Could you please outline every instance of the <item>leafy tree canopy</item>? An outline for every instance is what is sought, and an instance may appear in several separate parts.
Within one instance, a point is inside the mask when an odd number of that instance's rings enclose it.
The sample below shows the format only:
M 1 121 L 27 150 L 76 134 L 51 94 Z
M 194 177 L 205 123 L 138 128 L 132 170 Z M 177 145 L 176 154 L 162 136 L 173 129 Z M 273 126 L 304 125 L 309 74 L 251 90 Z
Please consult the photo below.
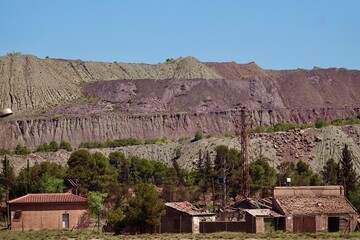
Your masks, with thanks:
M 68 166 L 67 174 L 68 178 L 74 179 L 78 181 L 79 185 L 79 189 L 81 192 L 92 191 L 111 192 L 116 189 L 113 185 L 117 185 L 118 172 L 115 168 L 110 165 L 108 160 L 102 153 L 98 152 L 91 154 L 88 150 L 84 149 L 80 149 L 72 153 L 68 161 Z
M 251 184 L 250 188 L 252 191 L 256 191 L 261 190 L 262 194 L 266 196 L 270 195 L 272 191 L 272 188 L 275 186 L 276 182 L 276 170 L 272 167 L 269 164 L 262 156 L 255 161 L 250 163 L 250 170 Z
M 145 232 L 147 228 L 152 230 L 160 224 L 160 219 L 163 212 L 165 206 L 163 202 L 159 197 L 155 189 L 154 185 L 144 183 L 140 183 L 135 186 L 135 196 L 129 198 L 128 202 L 128 206 L 124 212 L 126 217 L 125 218 L 126 222 L 137 228 L 138 231 Z

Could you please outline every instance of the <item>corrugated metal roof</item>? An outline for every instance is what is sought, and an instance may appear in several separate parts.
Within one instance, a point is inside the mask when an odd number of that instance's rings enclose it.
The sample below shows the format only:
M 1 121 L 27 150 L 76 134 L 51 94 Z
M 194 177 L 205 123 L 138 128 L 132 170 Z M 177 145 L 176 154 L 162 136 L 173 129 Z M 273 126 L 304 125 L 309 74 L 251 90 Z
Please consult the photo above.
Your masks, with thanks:
M 215 215 L 215 213 L 211 213 L 205 210 L 199 209 L 190 203 L 190 202 L 185 201 L 183 202 L 173 202 L 165 203 L 166 206 L 170 207 L 182 212 L 186 213 L 190 215 Z
M 29 194 L 9 201 L 9 203 L 69 203 L 88 202 L 88 199 L 71 193 L 42 193 L 38 194 Z

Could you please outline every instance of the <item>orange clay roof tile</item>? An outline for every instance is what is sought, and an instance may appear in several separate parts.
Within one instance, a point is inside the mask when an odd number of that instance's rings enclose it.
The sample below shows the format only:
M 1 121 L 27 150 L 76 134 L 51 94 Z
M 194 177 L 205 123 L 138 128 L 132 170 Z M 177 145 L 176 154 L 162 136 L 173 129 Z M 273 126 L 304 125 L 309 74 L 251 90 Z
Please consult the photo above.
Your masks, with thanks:
M 88 202 L 87 198 L 72 194 L 73 193 L 42 193 L 38 194 L 29 194 L 9 201 L 10 204 L 15 203 L 71 203 Z

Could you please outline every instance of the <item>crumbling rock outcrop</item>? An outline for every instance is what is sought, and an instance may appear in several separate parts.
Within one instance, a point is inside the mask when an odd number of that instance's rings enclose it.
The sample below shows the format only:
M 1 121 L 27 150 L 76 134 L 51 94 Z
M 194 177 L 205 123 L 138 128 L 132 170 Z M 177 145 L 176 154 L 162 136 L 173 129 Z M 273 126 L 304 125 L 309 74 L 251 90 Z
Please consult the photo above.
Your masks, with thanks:
M 105 141 L 109 139 L 129 138 L 130 137 L 145 139 L 163 138 L 176 139 L 183 137 L 193 136 L 196 131 L 201 131 L 206 134 L 215 133 L 234 132 L 239 129 L 240 125 L 241 110 L 224 111 L 201 113 L 181 113 L 135 114 L 115 114 L 111 113 L 98 115 L 58 117 L 50 118 L 36 118 L 25 120 L 16 120 L 0 121 L 0 134 L 7 137 L 0 139 L 0 148 L 14 148 L 17 144 L 21 144 L 31 147 L 54 140 L 59 142 L 63 140 L 70 142 L 74 146 L 78 146 L 81 142 L 90 141 Z M 353 114 L 360 114 L 353 109 L 343 109 L 331 112 L 324 109 L 315 109 L 303 112 L 297 112 L 293 110 L 281 109 L 270 111 L 249 111 L 247 114 L 251 115 L 251 121 L 248 126 L 270 125 L 277 122 L 291 121 L 300 123 L 304 121 L 313 122 L 318 118 L 326 119 L 330 115 L 335 118 L 339 118 Z

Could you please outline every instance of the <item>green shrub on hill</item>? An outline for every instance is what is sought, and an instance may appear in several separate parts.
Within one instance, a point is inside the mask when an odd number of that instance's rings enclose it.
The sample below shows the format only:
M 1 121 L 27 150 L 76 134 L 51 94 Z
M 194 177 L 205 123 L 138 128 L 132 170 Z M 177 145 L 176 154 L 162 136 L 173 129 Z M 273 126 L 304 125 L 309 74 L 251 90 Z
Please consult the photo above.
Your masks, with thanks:
M 200 131 L 196 131 L 194 137 L 194 139 L 192 141 L 194 142 L 199 140 L 202 139 L 202 132 Z
M 318 118 L 315 123 L 315 127 L 318 128 L 320 128 L 328 126 L 328 123 L 322 119 L 320 118 Z
M 70 143 L 65 141 L 61 141 L 59 147 L 59 149 L 63 149 L 69 152 L 72 151 L 72 147 Z
M 15 154 L 20 155 L 26 155 L 30 153 L 31 153 L 31 149 L 25 146 L 23 146 L 20 144 L 18 144 L 15 149 L 14 152 Z
M 342 126 L 343 124 L 343 120 L 341 119 L 336 119 L 332 121 L 331 120 L 331 125 L 338 126 Z
M 6 155 L 11 153 L 11 151 L 7 149 L 0 149 L 0 155 Z
M 106 146 L 106 144 L 102 142 L 92 141 L 88 141 L 90 142 L 84 142 L 80 143 L 79 147 L 82 148 L 105 148 Z

